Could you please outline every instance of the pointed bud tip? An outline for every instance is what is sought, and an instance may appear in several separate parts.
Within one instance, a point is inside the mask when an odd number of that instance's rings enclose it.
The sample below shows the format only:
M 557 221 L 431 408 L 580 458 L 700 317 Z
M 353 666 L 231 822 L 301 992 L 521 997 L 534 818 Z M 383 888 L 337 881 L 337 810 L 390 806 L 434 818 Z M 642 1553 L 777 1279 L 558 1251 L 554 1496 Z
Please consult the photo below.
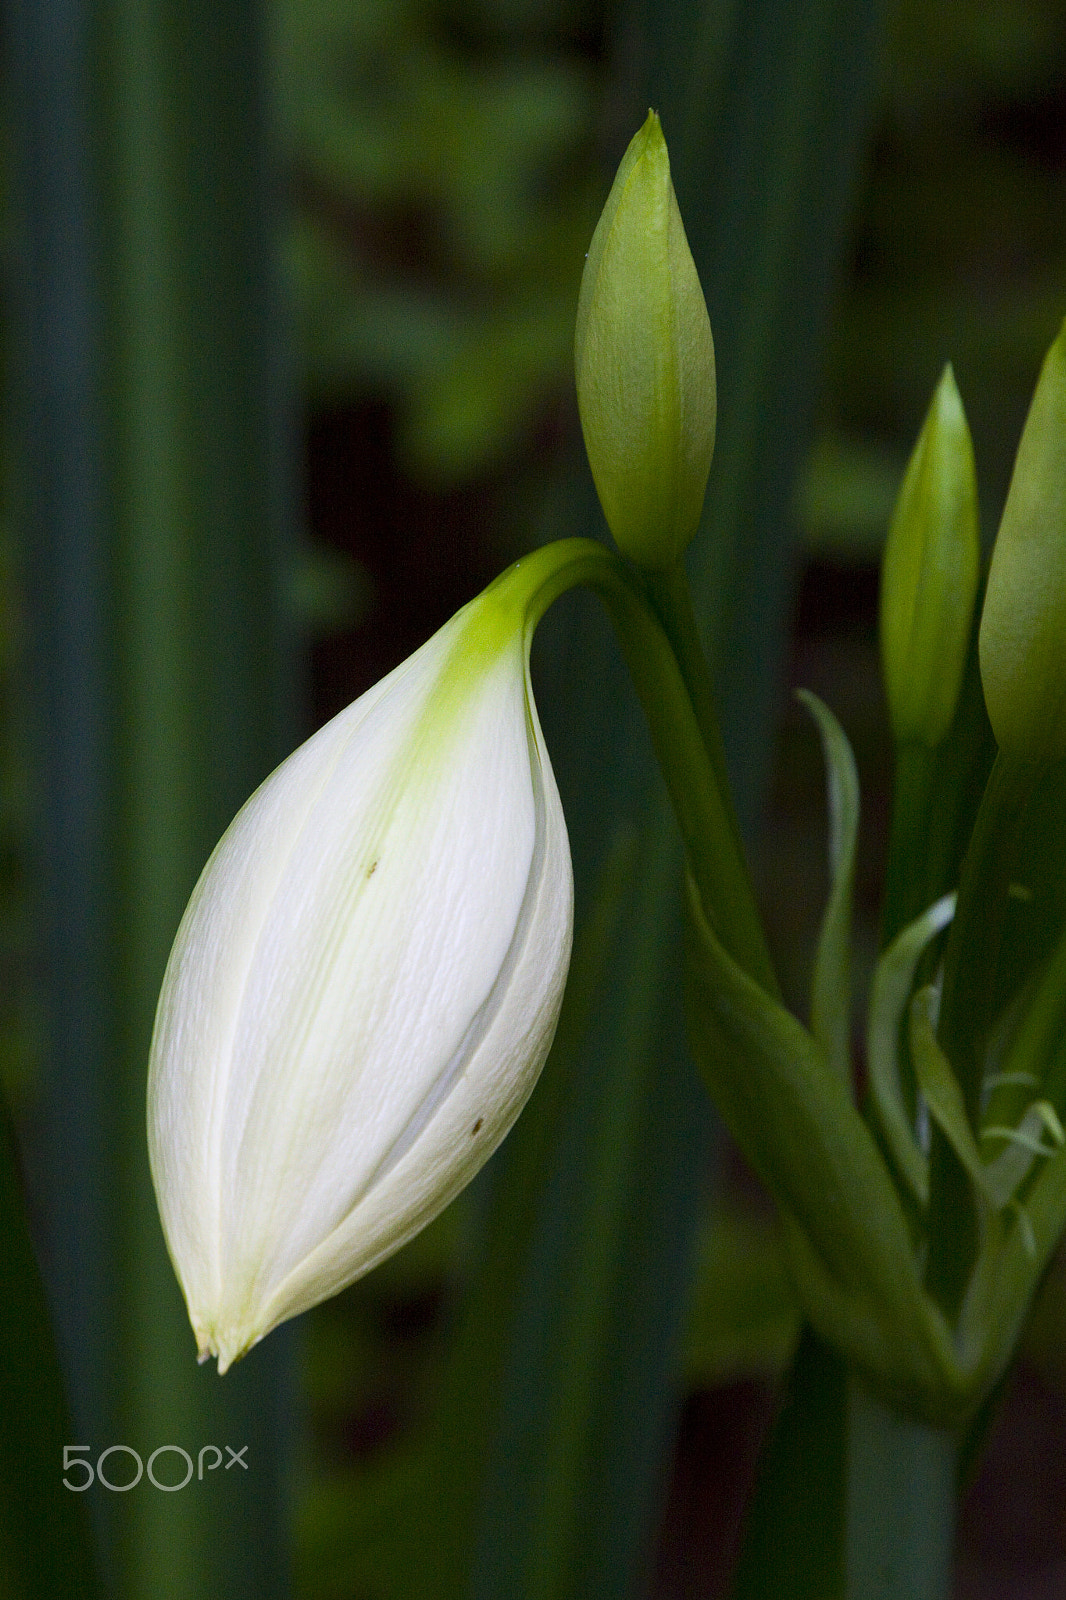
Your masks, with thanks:
M 908 464 L 891 521 L 882 562 L 880 624 L 883 671 L 894 739 L 901 743 L 918 741 L 933 749 L 945 738 L 954 717 L 968 651 L 980 568 L 980 545 L 976 474 L 972 442 L 950 361 L 943 369 Z
M 575 370 L 579 410 L 591 470 L 608 525 L 620 549 L 639 565 L 653 570 L 669 568 L 678 560 L 698 526 L 713 449 L 716 414 L 714 351 L 708 314 L 672 185 L 667 148 L 657 114 L 651 110 L 624 154 L 589 248 L 580 290 L 575 335 Z
M 987 710 L 1000 750 L 1017 762 L 1044 766 L 1066 754 L 1066 654 L 1061 646 L 1066 630 L 1066 320 L 1044 359 L 1022 435 L 991 561 L 979 637 L 979 660 Z

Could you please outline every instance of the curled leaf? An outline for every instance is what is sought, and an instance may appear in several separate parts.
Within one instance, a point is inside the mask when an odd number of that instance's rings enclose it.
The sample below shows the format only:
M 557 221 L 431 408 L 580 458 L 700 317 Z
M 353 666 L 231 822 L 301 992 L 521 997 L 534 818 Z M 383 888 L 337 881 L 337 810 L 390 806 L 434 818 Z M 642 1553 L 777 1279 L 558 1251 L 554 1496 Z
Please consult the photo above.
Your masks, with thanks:
M 779 1205 L 793 1274 L 804 1310 L 818 1331 L 844 1352 L 878 1390 L 926 1416 L 954 1416 L 965 1406 L 946 1323 L 923 1290 L 900 1200 L 872 1135 L 818 1041 L 734 963 L 710 928 L 690 879 L 688 897 L 688 1016 L 693 1053 L 726 1124 Z
M 919 961 L 929 943 L 952 920 L 957 897 L 948 894 L 902 930 L 881 957 L 875 970 L 868 1013 L 867 1053 L 871 1095 L 883 1135 L 898 1170 L 921 1205 L 927 1204 L 929 1191 L 928 1160 L 917 1141 L 903 1099 L 899 1066 L 900 1029 Z
M 859 784 L 853 752 L 844 730 L 828 707 L 810 691 L 799 690 L 797 696 L 814 717 L 820 733 L 826 765 L 830 829 L 829 840 L 830 892 L 823 917 L 814 964 L 811 1004 L 811 1031 L 825 1050 L 830 1065 L 846 1085 L 851 1083 L 850 1023 L 851 1012 L 850 950 L 853 890 L 860 803 Z

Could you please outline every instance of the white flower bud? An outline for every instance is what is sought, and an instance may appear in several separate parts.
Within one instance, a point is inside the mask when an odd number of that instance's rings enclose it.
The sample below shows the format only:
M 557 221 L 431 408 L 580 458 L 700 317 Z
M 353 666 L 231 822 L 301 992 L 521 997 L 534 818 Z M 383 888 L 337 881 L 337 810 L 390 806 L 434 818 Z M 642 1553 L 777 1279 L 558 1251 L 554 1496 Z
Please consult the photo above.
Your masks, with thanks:
M 503 1139 L 531 1091 L 554 1035 L 569 960 L 572 922 L 572 879 L 565 823 L 530 688 L 525 592 L 514 567 L 416 653 L 315 735 L 268 778 L 229 827 L 200 878 L 178 932 L 159 1001 L 149 1069 L 148 1126 L 151 1166 L 166 1237 L 203 1359 L 217 1354 L 220 1373 L 279 1322 L 334 1294 L 400 1247 L 454 1198 Z

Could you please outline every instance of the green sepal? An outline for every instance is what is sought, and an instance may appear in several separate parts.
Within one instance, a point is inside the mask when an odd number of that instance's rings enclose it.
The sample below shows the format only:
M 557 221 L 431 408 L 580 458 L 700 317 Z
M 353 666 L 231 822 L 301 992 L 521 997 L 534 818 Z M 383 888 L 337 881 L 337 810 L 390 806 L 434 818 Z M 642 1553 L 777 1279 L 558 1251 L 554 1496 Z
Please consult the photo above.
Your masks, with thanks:
M 931 750 L 941 743 L 951 728 L 962 685 L 980 569 L 980 548 L 977 481 L 971 437 L 950 363 L 946 364 L 906 470 L 886 540 L 881 574 L 880 631 L 886 698 L 896 743 L 919 742 Z
M 713 340 L 705 302 L 672 185 L 668 152 L 657 115 L 652 111 L 627 148 L 589 246 L 579 294 L 575 332 L 575 372 L 578 407 L 591 471 L 604 513 L 618 547 L 641 569 L 666 571 L 679 559 L 698 527 L 713 450 L 716 421 L 716 385 Z
M 827 771 L 830 891 L 822 921 L 815 958 L 810 1009 L 812 1034 L 825 1050 L 828 1062 L 846 1086 L 851 1084 L 850 1024 L 851 1020 L 851 966 L 850 951 L 853 889 L 860 804 L 858 774 L 849 740 L 834 715 L 818 697 L 805 689 L 796 694 L 818 724 Z
M 988 714 L 1001 752 L 1016 765 L 1040 767 L 1066 755 L 1066 665 L 1061 643 L 1066 621 L 1066 562 L 1063 558 L 1062 532 L 1066 495 L 1066 321 L 1044 360 L 1018 448 L 1012 477 L 991 559 L 979 634 L 979 660 Z
M 729 957 L 707 923 L 694 886 L 689 879 L 687 930 L 688 1019 L 693 1053 L 725 1122 L 779 1206 L 790 1265 L 802 1304 L 815 1329 L 859 1368 L 876 1391 L 913 1413 L 938 1421 L 954 1418 L 966 1409 L 948 1330 L 940 1312 L 924 1294 L 899 1198 L 874 1140 L 820 1044 Z
M 991 1124 L 1014 1123 L 1027 1102 L 1026 1084 L 1043 1085 L 1047 1082 L 1052 1061 L 1061 1045 L 1066 1024 L 1066 937 L 1064 933 L 1040 973 L 1031 994 L 1025 1007 L 1002 1063 L 1003 1069 L 990 1091 L 984 1122 Z
M 1037 1158 L 1036 1146 L 1041 1129 L 1061 1130 L 1053 1108 L 1038 1102 L 1030 1106 L 1016 1131 L 1020 1139 L 990 1163 L 982 1160 L 967 1114 L 961 1087 L 936 1037 L 936 991 L 928 986 L 915 994 L 910 1013 L 910 1044 L 918 1083 L 929 1109 L 969 1177 L 978 1200 L 982 1231 L 981 1247 L 960 1313 L 954 1342 L 960 1373 L 967 1388 L 976 1396 L 983 1396 L 1001 1376 L 1014 1352 L 1032 1296 L 1066 1226 L 1066 1149 L 1052 1153 L 1021 1201 L 1016 1194 Z
M 966 1111 L 964 1096 L 946 1055 L 940 1047 L 935 1034 L 939 997 L 935 986 L 926 985 L 914 995 L 910 1008 L 910 1046 L 917 1082 L 932 1117 L 944 1134 L 970 1179 L 977 1194 L 997 1208 L 1004 1202 L 997 1202 L 990 1191 L 986 1168 L 981 1159 Z
M 920 1149 L 904 1103 L 899 1065 L 900 1029 L 918 964 L 929 943 L 947 925 L 954 913 L 956 896 L 944 897 L 900 932 L 877 962 L 868 1009 L 867 1056 L 871 1095 L 883 1136 L 897 1168 L 923 1208 L 929 1201 L 929 1164 L 927 1155 Z
M 959 1363 L 975 1393 L 982 1397 L 995 1385 L 1014 1355 L 1035 1292 L 1066 1229 L 1066 1148 L 1046 1160 L 1025 1195 L 1024 1204 L 1018 1203 L 991 1219 L 960 1312 L 956 1334 L 956 1347 Z

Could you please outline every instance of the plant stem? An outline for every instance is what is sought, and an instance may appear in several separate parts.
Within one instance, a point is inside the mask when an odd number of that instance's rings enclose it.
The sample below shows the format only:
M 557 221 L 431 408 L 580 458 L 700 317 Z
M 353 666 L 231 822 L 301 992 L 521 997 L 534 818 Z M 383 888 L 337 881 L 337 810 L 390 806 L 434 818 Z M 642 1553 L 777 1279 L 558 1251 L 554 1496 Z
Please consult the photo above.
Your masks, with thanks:
M 955 1516 L 956 1442 L 952 1434 L 898 1414 L 876 1399 L 853 1374 L 849 1379 L 846 1562 L 846 1600 L 948 1600 Z
M 651 572 L 642 575 L 645 591 L 671 645 L 690 696 L 707 752 L 720 786 L 725 793 L 729 788 L 724 746 L 720 730 L 712 676 L 699 634 L 684 562 L 680 560 L 666 572 Z
M 706 913 L 723 945 L 744 970 L 775 997 L 780 992 L 752 888 L 728 787 L 721 783 L 675 651 L 647 597 L 618 556 L 593 540 L 571 539 L 542 547 L 518 564 L 533 569 L 528 605 L 529 624 L 534 627 L 550 604 L 564 592 L 579 585 L 592 589 L 604 602 L 648 724 L 656 756 L 679 825 L 689 866 Z

